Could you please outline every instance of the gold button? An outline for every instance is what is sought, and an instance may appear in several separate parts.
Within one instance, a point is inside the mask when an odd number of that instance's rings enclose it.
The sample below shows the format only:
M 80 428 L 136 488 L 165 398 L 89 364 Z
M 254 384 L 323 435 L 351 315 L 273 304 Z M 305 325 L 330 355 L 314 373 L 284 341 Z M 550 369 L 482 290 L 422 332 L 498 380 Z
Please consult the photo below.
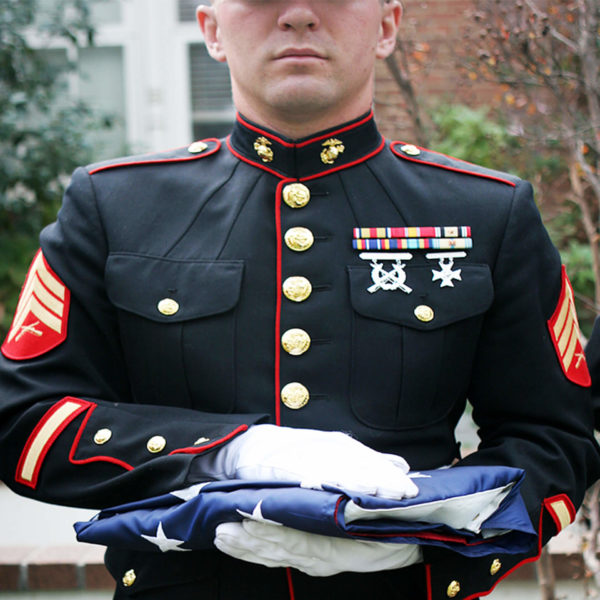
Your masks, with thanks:
M 178 302 L 170 298 L 165 298 L 158 303 L 157 308 L 160 313 L 166 316 L 170 316 L 176 314 L 179 310 L 179 306 Z
M 283 283 L 283 292 L 286 298 L 295 302 L 301 302 L 307 299 L 312 294 L 312 286 L 309 280 L 301 276 L 294 276 L 286 279 Z
M 308 250 L 314 244 L 314 237 L 312 233 L 309 229 L 302 227 L 295 227 L 290 229 L 286 232 L 284 237 L 286 245 L 292 250 L 295 251 L 300 252 Z
M 420 305 L 415 308 L 414 313 L 417 319 L 422 322 L 426 323 L 431 322 L 434 318 L 435 314 L 432 308 L 426 305 Z
M 447 595 L 449 598 L 453 598 L 457 596 L 460 591 L 461 587 L 459 582 L 455 580 L 450 583 L 447 589 Z
M 124 574 L 122 578 L 122 582 L 125 587 L 129 587 L 133 585 L 135 583 L 136 577 L 135 571 L 132 569 L 130 570 L 129 570 Z
M 210 439 L 205 437 L 201 437 L 195 441 L 194 444 L 194 445 L 198 445 L 206 443 L 210 441 Z
M 307 205 L 310 200 L 310 191 L 306 186 L 300 183 L 293 183 L 284 187 L 283 192 L 283 198 L 285 203 L 292 208 L 301 208 Z
M 412 144 L 406 144 L 401 147 L 401 151 L 410 156 L 418 156 L 421 154 L 421 150 L 416 146 Z
M 149 439 L 147 443 L 147 448 L 149 452 L 154 453 L 158 453 L 165 449 L 166 444 L 166 440 L 163 436 L 157 435 Z
M 98 445 L 103 445 L 111 439 L 112 435 L 112 431 L 108 428 L 104 428 L 97 431 L 94 436 L 94 443 Z
M 295 328 L 286 331 L 282 336 L 281 341 L 284 350 L 289 354 L 293 356 L 298 356 L 304 354 L 309 349 L 311 342 L 311 338 L 307 332 L 299 328 Z
M 205 143 L 201 141 L 196 141 L 189 145 L 188 150 L 189 153 L 201 153 L 205 151 L 208 147 L 209 146 Z
M 283 387 L 281 391 L 281 397 L 282 401 L 288 408 L 296 410 L 304 407 L 308 403 L 310 396 L 308 389 L 303 385 L 296 382 L 292 382 Z
M 502 564 L 500 560 L 496 558 L 493 561 L 490 568 L 490 573 L 493 577 L 494 576 L 499 572 L 502 567 Z

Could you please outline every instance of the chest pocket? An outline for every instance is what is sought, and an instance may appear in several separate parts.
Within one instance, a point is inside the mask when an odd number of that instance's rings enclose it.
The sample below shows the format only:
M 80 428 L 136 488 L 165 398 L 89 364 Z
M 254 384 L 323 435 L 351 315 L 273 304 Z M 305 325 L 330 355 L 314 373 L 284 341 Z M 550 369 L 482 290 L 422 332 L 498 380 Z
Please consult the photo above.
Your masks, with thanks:
M 493 287 L 488 265 L 461 265 L 461 280 L 453 280 L 454 286 L 441 287 L 441 281 L 432 281 L 432 266 L 406 266 L 406 285 L 413 290 L 409 293 L 399 290 L 388 291 L 380 289 L 372 293 L 367 290 L 373 286 L 370 267 L 349 267 L 350 296 L 353 309 L 351 404 L 356 417 L 371 427 L 389 430 L 398 430 L 423 427 L 441 420 L 451 412 L 457 401 L 462 401 L 466 395 L 483 314 L 492 305 Z
M 118 308 L 122 343 L 128 366 L 133 394 L 137 402 L 184 406 L 212 412 L 231 412 L 235 399 L 235 372 L 234 355 L 236 308 L 239 300 L 244 267 L 243 261 L 179 260 L 129 254 L 114 254 L 109 256 L 105 272 L 106 288 L 110 300 Z

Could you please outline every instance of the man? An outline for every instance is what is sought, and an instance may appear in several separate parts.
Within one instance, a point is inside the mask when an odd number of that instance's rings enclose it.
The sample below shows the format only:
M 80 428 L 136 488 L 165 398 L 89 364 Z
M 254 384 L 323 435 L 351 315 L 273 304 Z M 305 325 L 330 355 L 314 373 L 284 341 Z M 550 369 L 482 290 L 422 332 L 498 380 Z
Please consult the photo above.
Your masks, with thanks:
M 599 457 L 591 432 L 589 376 L 578 337 L 570 287 L 531 198 L 531 187 L 518 179 L 400 143 L 386 143 L 378 133 L 371 113 L 374 61 L 392 53 L 400 16 L 399 3 L 374 0 L 218 0 L 197 10 L 209 54 L 229 64 L 238 118 L 230 138 L 198 142 L 182 150 L 97 164 L 75 172 L 56 223 L 45 230 L 2 352 L 0 408 L 1 478 L 18 493 L 51 502 L 100 507 L 159 494 L 211 479 L 269 477 L 339 485 L 397 499 L 418 493 L 405 474 L 404 458 L 414 470 L 448 466 L 462 459 L 453 431 L 469 397 L 482 438 L 481 447 L 461 464 L 522 466 L 526 471 L 523 495 L 542 544 L 572 521 L 586 487 L 599 475 Z M 354 541 L 347 564 L 306 534 L 280 545 L 282 558 L 244 527 L 226 529 L 216 551 L 155 554 L 108 549 L 105 562 L 117 582 L 116 598 L 365 598 L 375 594 L 411 598 L 467 598 L 487 592 L 517 564 L 537 554 L 466 559 L 446 551 L 426 551 L 406 569 L 394 563 L 393 551 L 370 561 L 370 545 Z M 296 569 L 305 553 L 314 553 L 329 577 L 316 577 Z

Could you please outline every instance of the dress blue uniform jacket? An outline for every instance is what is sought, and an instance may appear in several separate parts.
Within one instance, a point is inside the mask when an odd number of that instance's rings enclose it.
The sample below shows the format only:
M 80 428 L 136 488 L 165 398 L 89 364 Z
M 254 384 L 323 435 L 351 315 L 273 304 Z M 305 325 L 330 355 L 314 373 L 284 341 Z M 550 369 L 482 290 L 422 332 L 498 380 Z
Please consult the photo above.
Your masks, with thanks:
M 465 465 L 503 465 L 524 468 L 523 497 L 542 544 L 571 521 L 587 487 L 600 475 L 598 450 L 593 440 L 589 380 L 572 315 L 572 300 L 558 254 L 541 223 L 528 182 L 408 145 L 384 141 L 370 115 L 304 140 L 291 141 L 239 118 L 230 137 L 164 153 L 101 163 L 76 170 L 56 222 L 41 233 L 41 253 L 31 268 L 0 362 L 0 478 L 18 493 L 52 503 L 101 508 L 179 489 L 203 480 L 201 457 L 259 422 L 346 432 L 377 450 L 402 455 L 413 469 L 433 469 L 459 461 Z M 369 593 L 464 599 L 484 593 L 529 555 L 468 558 L 443 550 L 426 551 L 424 566 L 398 571 L 315 579 L 294 572 L 246 564 L 212 551 L 153 555 L 108 549 L 106 563 L 117 581 L 118 598 L 288 598 L 293 586 L 296 598 L 362 597 Z M 392 260 L 380 259 L 386 277 L 352 247 L 354 227 L 469 227 L 473 247 L 454 261 L 451 285 L 434 276 L 442 267 L 423 250 L 407 250 L 411 256 L 394 276 Z M 453 431 L 469 399 L 482 441 L 478 451 L 463 459 Z M 300 182 L 303 200 L 292 207 L 284 201 Z M 282 335 L 296 328 L 302 331 L 283 347 Z M 385 289 L 404 279 L 405 289 Z M 566 322 L 572 333 L 560 333 Z

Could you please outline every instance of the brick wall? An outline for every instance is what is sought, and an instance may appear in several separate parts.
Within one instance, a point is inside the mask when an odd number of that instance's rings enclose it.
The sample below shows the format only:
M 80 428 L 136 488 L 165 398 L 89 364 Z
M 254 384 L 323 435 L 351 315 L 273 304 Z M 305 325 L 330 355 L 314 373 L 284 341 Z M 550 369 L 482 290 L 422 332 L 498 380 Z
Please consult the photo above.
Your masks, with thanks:
M 437 103 L 450 103 L 461 102 L 473 105 L 494 103 L 500 100 L 499 90 L 487 84 L 469 81 L 459 67 L 460 51 L 464 47 L 463 36 L 469 20 L 467 13 L 473 8 L 473 0 L 403 0 L 404 11 L 401 26 L 400 37 L 421 44 L 421 63 L 412 61 L 416 69 L 412 75 L 420 104 L 425 108 Z M 377 69 L 375 107 L 379 125 L 385 137 L 418 142 L 404 107 L 404 101 L 384 62 L 380 62 Z

